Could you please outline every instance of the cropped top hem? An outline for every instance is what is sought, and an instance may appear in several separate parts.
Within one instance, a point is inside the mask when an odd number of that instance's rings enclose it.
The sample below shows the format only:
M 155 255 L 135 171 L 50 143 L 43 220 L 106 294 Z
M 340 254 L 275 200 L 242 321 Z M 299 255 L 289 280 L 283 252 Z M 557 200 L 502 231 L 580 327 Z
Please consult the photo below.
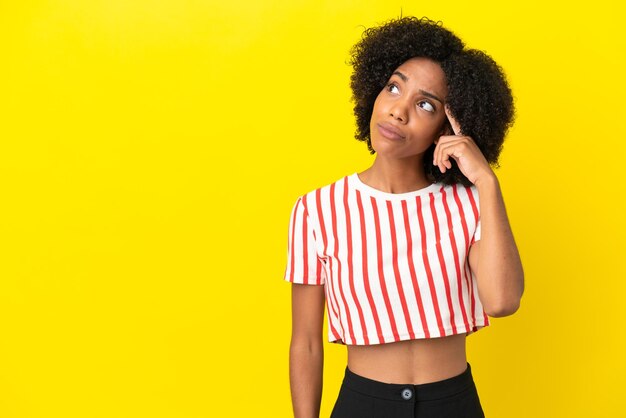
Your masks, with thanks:
M 486 323 L 481 321 L 468 329 L 464 326 L 456 329 L 456 333 L 453 328 L 445 328 L 443 335 L 427 337 L 424 333 L 416 333 L 413 336 L 407 333 L 401 334 L 391 334 L 379 336 L 377 339 L 367 336 L 370 344 L 365 344 L 363 338 L 355 343 L 348 339 L 347 337 L 345 342 L 340 339 L 329 339 L 330 344 L 331 343 L 342 345 L 358 345 L 362 346 L 367 345 L 376 345 L 396 342 L 423 339 L 441 338 L 455 335 L 464 334 L 470 335 L 483 328 L 490 325 L 488 321 Z

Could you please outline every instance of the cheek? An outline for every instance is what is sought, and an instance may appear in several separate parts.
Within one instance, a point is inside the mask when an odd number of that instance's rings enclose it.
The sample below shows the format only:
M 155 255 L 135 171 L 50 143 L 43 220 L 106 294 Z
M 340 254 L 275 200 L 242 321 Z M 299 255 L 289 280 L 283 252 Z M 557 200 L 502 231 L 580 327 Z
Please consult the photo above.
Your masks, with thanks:
M 424 140 L 434 140 L 440 136 L 441 136 L 444 122 L 441 118 L 424 117 L 419 119 L 415 120 L 415 126 L 413 131 L 417 133 Z
M 383 96 L 384 90 L 380 92 L 379 93 L 376 98 L 373 105 L 372 115 L 378 114 L 385 111 L 387 106 L 385 99 Z
M 433 129 L 434 135 L 439 136 L 447 134 L 446 129 L 447 123 L 447 119 L 444 114 L 442 117 L 438 117 L 435 122 L 434 120 L 433 123 Z

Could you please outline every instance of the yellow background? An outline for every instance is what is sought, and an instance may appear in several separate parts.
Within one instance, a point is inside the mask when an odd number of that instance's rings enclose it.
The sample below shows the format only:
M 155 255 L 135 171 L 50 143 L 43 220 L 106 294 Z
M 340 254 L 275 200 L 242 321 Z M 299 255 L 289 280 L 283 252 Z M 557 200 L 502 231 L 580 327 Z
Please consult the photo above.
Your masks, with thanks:
M 525 267 L 527 288 L 519 311 L 468 338 L 469 357 L 487 417 L 613 417 L 624 413 L 621 388 L 626 374 L 624 200 L 626 139 L 624 10 L 618 1 L 571 2 L 365 1 L 233 1 L 61 0 L 57 1 L 1 1 L 0 7 L 0 418 L 53 417 L 289 417 L 291 412 L 288 378 L 288 349 L 290 334 L 290 285 L 283 280 L 289 212 L 297 196 L 368 166 L 372 160 L 364 144 L 355 141 L 350 102 L 348 52 L 363 30 L 402 13 L 440 19 L 469 45 L 489 52 L 506 70 L 517 101 L 518 119 L 506 142 L 498 172 Z M 327 343 L 322 416 L 329 416 L 345 369 L 345 347 Z

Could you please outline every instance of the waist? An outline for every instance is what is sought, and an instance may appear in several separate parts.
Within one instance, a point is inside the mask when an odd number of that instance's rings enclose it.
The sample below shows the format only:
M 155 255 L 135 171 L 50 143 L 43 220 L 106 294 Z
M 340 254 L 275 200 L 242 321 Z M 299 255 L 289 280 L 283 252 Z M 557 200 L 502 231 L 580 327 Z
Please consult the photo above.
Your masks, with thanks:
M 383 344 L 364 346 L 348 346 L 348 369 L 360 376 L 385 383 L 414 384 L 425 384 L 453 377 L 463 373 L 467 366 L 465 333 L 452 336 L 439 338 L 412 340 Z
M 457 394 L 475 387 L 470 364 L 466 362 L 466 367 L 463 372 L 450 378 L 434 382 L 416 385 L 408 383 L 400 384 L 390 384 L 369 379 L 354 373 L 346 366 L 345 375 L 342 386 L 369 396 L 373 396 L 391 400 L 400 400 L 400 396 L 405 400 L 425 401 L 443 399 Z

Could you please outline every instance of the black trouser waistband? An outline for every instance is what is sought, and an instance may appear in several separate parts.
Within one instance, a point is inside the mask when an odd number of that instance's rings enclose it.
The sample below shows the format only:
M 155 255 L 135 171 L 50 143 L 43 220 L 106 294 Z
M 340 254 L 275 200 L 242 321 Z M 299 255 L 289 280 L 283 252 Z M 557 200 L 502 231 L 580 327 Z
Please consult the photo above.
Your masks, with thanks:
M 343 385 L 353 390 L 369 396 L 392 400 L 409 400 L 418 401 L 433 400 L 450 397 L 475 385 L 472 376 L 469 362 L 465 371 L 459 375 L 446 379 L 440 381 L 422 384 L 393 384 L 376 381 L 356 374 L 351 371 L 346 367 Z

